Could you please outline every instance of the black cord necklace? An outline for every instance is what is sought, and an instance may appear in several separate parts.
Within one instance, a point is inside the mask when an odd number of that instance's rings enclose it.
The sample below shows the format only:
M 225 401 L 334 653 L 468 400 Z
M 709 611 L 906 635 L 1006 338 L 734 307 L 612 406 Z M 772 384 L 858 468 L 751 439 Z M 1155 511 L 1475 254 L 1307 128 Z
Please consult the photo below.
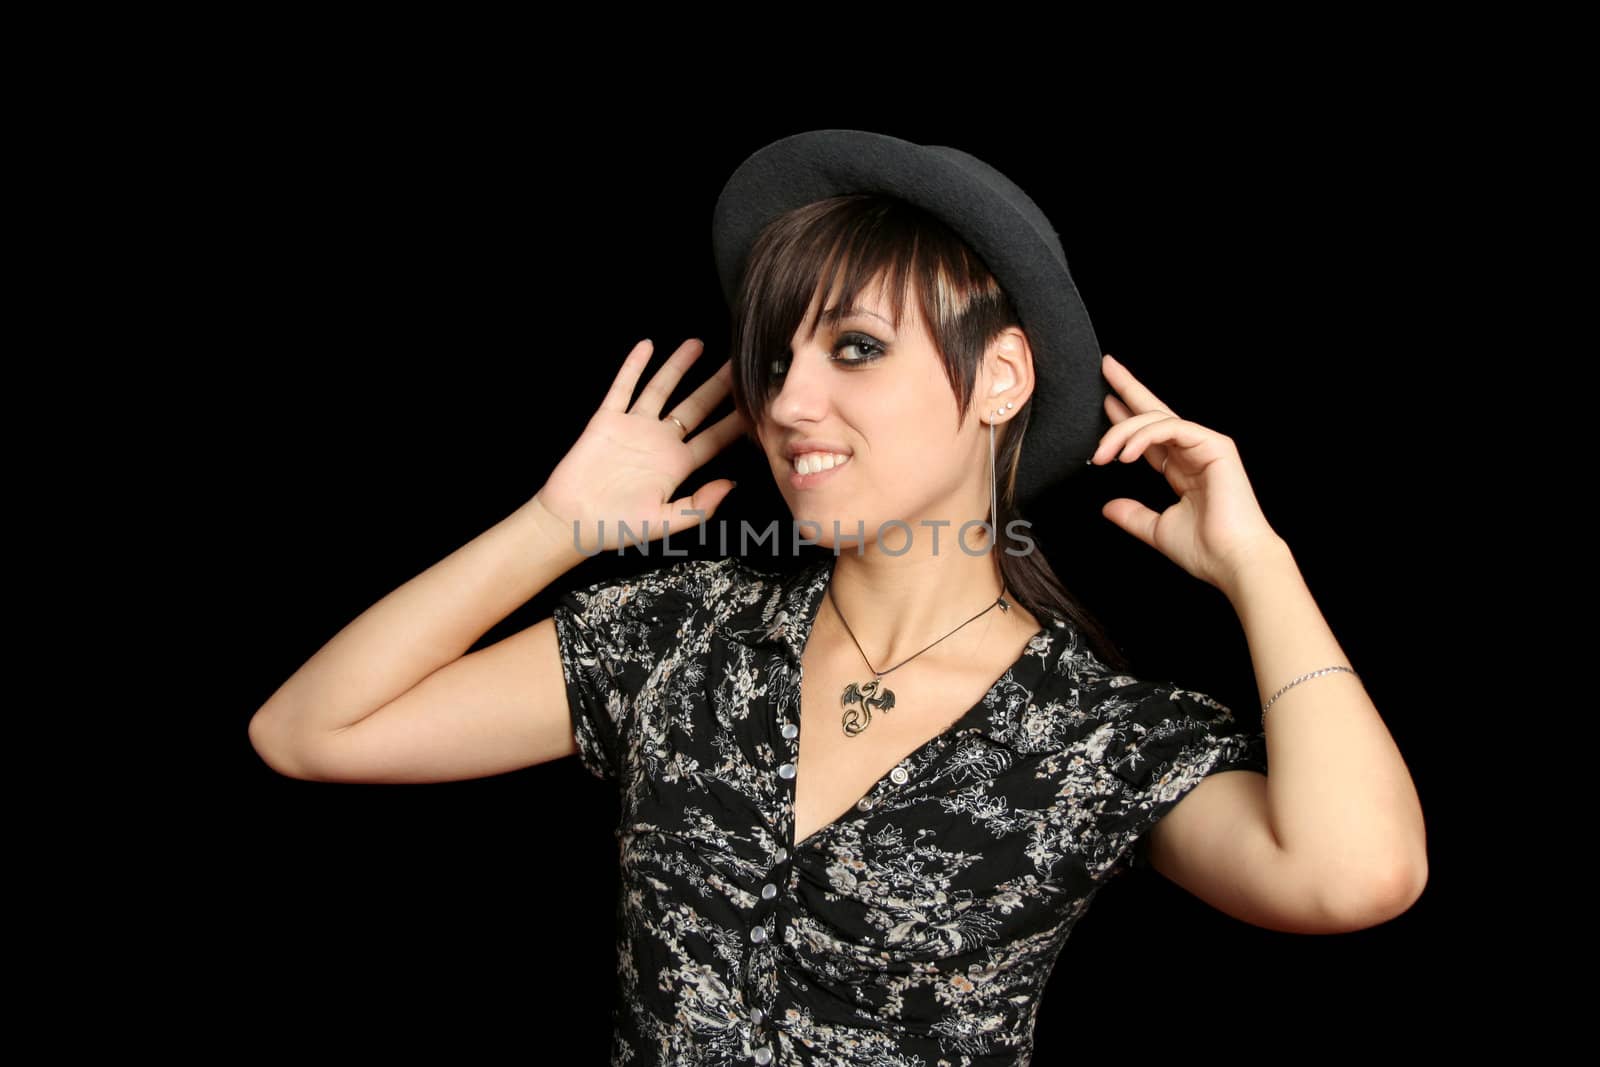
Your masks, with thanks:
M 828 587 L 829 600 L 875 678 L 866 684 L 848 683 L 842 692 L 841 705 L 845 710 L 842 716 L 842 724 L 845 735 L 853 737 L 864 731 L 870 723 L 873 708 L 886 713 L 895 706 L 895 696 L 892 690 L 882 687 L 881 683 L 884 676 L 925 652 L 997 606 L 1003 610 L 1009 612 L 1009 605 L 1002 594 L 995 602 L 928 646 L 892 667 L 880 672 L 873 667 L 858 642 L 834 599 L 831 581 Z

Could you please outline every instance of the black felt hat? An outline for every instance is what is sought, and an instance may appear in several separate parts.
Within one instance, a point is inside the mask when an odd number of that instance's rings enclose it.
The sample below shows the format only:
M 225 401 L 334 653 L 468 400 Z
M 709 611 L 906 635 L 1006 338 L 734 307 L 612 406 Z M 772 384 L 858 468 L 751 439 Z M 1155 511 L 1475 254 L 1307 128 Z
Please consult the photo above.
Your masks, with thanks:
M 750 251 L 761 230 L 779 214 L 831 196 L 863 192 L 890 195 L 921 206 L 951 227 L 977 254 L 1002 285 L 1021 320 L 1034 353 L 1035 387 L 1030 401 L 1035 405 L 1026 431 L 1016 489 L 1023 504 L 1081 469 L 1111 425 L 1103 402 L 1110 389 L 1101 370 L 1101 349 L 1068 267 L 1060 239 L 1044 213 L 1021 188 L 989 164 L 955 147 L 917 144 L 892 136 L 859 130 L 824 129 L 787 136 L 759 149 L 739 165 L 720 193 L 713 212 L 713 250 L 721 285 L 730 310 L 736 305 Z

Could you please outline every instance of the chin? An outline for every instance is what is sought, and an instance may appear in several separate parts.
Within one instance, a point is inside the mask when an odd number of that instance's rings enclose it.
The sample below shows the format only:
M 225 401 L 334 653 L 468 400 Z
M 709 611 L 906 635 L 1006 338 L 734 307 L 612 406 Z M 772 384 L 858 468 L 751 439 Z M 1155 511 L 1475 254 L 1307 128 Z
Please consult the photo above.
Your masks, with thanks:
M 834 524 L 838 525 L 838 552 L 856 552 L 859 545 L 870 547 L 877 534 L 877 521 L 858 514 L 843 515 L 837 512 L 814 510 L 796 511 L 791 508 L 791 518 L 798 536 L 812 536 L 812 526 L 800 527 L 801 522 L 814 524 L 816 543 L 820 547 L 834 550 L 836 543 Z

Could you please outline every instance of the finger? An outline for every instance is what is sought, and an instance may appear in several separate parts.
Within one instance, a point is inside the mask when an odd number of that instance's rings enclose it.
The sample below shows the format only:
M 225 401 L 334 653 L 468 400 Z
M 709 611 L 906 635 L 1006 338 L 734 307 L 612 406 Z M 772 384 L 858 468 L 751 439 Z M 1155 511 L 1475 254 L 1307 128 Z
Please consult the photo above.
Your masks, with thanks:
M 1108 381 L 1116 390 L 1130 409 L 1136 413 L 1142 413 L 1154 410 L 1164 410 L 1172 413 L 1171 408 L 1160 400 L 1152 391 L 1131 374 L 1129 370 L 1107 352 L 1103 361 L 1106 376 Z
M 1130 440 L 1143 428 L 1154 423 L 1173 418 L 1171 414 L 1165 411 L 1155 411 L 1136 415 L 1128 413 L 1107 432 L 1091 456 L 1091 461 L 1104 462 L 1120 457 Z
M 1157 445 L 1146 449 L 1144 457 L 1159 473 L 1164 473 L 1170 450 L 1166 445 Z M 1108 394 L 1107 402 L 1111 420 L 1114 426 L 1134 416 L 1131 410 L 1113 394 Z
M 626 413 L 640 374 L 648 364 L 654 344 L 647 338 L 637 343 L 625 358 L 601 404 L 602 409 Z
M 691 450 L 693 464 L 696 469 L 704 464 L 734 441 L 746 435 L 749 425 L 739 411 L 733 411 L 686 442 Z
M 691 496 L 679 498 L 666 506 L 664 521 L 669 532 L 681 531 L 699 526 L 714 513 L 735 485 L 731 479 L 717 479 L 702 486 Z M 692 512 L 704 512 L 704 519 Z
M 732 360 L 724 363 L 722 367 L 670 413 L 678 417 L 691 431 L 701 424 L 731 388 L 732 374 Z
M 659 419 L 664 405 L 671 394 L 677 387 L 686 371 L 705 349 L 703 343 L 692 337 L 680 345 L 651 379 L 635 403 L 631 413 L 646 414 Z M 686 421 L 692 430 L 693 424 Z
M 1119 527 L 1151 547 L 1156 547 L 1155 530 L 1160 514 L 1133 498 L 1120 497 L 1109 501 L 1102 507 L 1102 515 Z
M 1205 442 L 1207 432 L 1204 428 L 1166 413 L 1146 413 L 1154 420 L 1145 423 L 1133 431 L 1116 454 L 1121 462 L 1132 462 L 1151 449 L 1167 448 L 1171 455 L 1184 448 L 1199 445 Z M 1161 465 L 1159 458 L 1155 465 Z
M 1105 399 L 1105 404 L 1108 416 L 1112 424 L 1116 425 L 1133 416 L 1132 410 L 1124 403 L 1120 399 L 1115 392 L 1107 392 Z

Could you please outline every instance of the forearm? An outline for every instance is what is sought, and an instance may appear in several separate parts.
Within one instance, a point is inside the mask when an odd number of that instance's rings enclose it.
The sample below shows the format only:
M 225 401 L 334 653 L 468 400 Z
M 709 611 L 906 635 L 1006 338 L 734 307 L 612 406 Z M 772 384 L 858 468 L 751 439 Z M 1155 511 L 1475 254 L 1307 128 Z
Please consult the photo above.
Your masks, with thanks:
M 1425 829 L 1419 798 L 1400 752 L 1357 675 L 1341 671 L 1318 675 L 1283 691 L 1266 714 L 1269 819 L 1281 846 L 1334 893 L 1348 899 L 1400 894 L 1426 877 Z M 1241 571 L 1224 591 L 1238 614 L 1246 636 L 1260 695 L 1258 708 L 1294 678 L 1327 666 L 1341 665 L 1360 670 L 1347 657 L 1315 603 L 1286 543 L 1280 543 Z
M 347 727 L 378 710 L 438 669 L 460 658 L 483 634 L 586 557 L 536 495 L 510 515 L 381 599 L 345 626 L 292 675 L 255 715 L 271 719 L 273 731 L 295 737 Z

